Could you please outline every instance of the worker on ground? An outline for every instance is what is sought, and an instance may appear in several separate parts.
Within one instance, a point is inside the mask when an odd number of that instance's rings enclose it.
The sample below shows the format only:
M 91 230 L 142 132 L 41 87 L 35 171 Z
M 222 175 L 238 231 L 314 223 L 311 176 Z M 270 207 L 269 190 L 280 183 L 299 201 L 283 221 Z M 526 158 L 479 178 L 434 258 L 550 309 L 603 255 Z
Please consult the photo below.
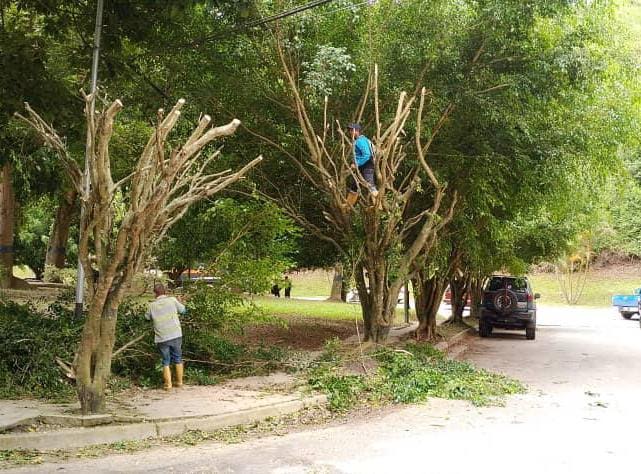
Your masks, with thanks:
M 372 197 L 376 197 L 378 194 L 375 181 L 375 169 L 373 148 L 371 142 L 366 136 L 361 134 L 362 129 L 360 124 L 354 123 L 350 123 L 347 127 L 354 142 L 354 163 L 350 166 L 359 173 L 367 184 Z M 358 182 L 353 178 L 350 183 L 349 192 L 347 198 L 347 202 L 350 207 L 354 206 L 358 199 Z
M 156 284 L 154 288 L 155 300 L 150 303 L 145 317 L 153 322 L 155 336 L 154 340 L 161 355 L 162 360 L 163 388 L 168 391 L 172 389 L 172 379 L 170 365 L 175 364 L 176 388 L 182 388 L 183 381 L 182 342 L 182 331 L 178 314 L 185 314 L 186 310 L 185 306 L 175 298 L 167 295 L 164 284 Z
M 288 276 L 286 276 L 285 275 L 283 284 L 284 288 L 284 294 L 285 298 L 289 298 L 291 297 L 291 293 L 292 283 Z

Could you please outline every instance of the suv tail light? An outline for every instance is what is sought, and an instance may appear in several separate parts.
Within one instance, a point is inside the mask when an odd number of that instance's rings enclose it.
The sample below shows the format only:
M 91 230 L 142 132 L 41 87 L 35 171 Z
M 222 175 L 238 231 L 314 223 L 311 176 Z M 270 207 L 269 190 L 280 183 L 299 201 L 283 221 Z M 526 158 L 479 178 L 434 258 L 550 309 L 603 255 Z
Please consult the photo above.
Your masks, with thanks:
M 527 302 L 533 302 L 534 298 L 533 299 L 533 294 L 529 292 L 526 293 Z

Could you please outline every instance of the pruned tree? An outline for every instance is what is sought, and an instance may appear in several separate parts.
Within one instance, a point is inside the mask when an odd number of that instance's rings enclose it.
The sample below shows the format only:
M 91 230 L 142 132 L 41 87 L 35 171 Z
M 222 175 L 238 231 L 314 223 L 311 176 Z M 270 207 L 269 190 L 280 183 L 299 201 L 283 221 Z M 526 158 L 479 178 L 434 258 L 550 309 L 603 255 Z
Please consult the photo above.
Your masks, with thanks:
M 425 142 L 423 137 L 425 122 L 424 109 L 428 91 L 424 89 L 415 97 L 401 92 L 395 111 L 388 120 L 383 119 L 379 99 L 377 67 L 373 71 L 365 94 L 354 117 L 359 120 L 363 115 L 372 91 L 375 130 L 371 138 L 376 150 L 375 169 L 378 192 L 376 196 L 369 193 L 365 179 L 350 166 L 353 162 L 353 144 L 342 131 L 339 122 L 335 132 L 331 134 L 326 99 L 322 125 L 315 125 L 299 84 L 296 70 L 280 40 L 277 48 L 293 111 L 300 126 L 304 147 L 303 156 L 296 156 L 286 150 L 280 150 L 299 168 L 305 187 L 310 187 L 323 199 L 317 204 L 326 222 L 322 225 L 300 211 L 296 189 L 285 191 L 275 186 L 273 194 L 292 217 L 319 237 L 332 243 L 352 265 L 362 308 L 366 339 L 377 342 L 385 341 L 393 323 L 399 292 L 413 270 L 413 263 L 419 254 L 428 251 L 435 242 L 437 233 L 452 217 L 456 198 L 450 199 L 451 207 L 443 206 L 446 186 L 439 181 L 426 160 L 427 151 L 454 107 L 448 105 L 430 129 Z M 347 181 L 350 177 L 358 183 L 360 204 L 353 208 L 347 198 Z M 422 192 L 431 196 L 431 205 L 418 209 L 410 205 L 414 197 Z
M 211 127 L 209 115 L 202 116 L 187 141 L 173 148 L 169 141 L 169 135 L 179 119 L 185 101 L 181 98 L 167 115 L 161 108 L 157 115 L 157 124 L 131 174 L 118 182 L 113 181 L 111 169 L 109 147 L 114 128 L 114 120 L 124 105 L 117 99 L 99 113 L 92 113 L 95 96 L 84 94 L 87 129 L 88 174 L 92 185 L 87 190 L 83 184 L 83 172 L 69 152 L 63 139 L 26 103 L 26 116 L 18 115 L 34 128 L 47 146 L 56 151 L 81 201 L 83 209 L 80 226 L 79 258 L 86 273 L 97 280 L 91 285 L 86 285 L 94 290 L 88 303 L 87 314 L 79 347 L 74 363 L 78 396 L 83 414 L 101 412 L 105 410 L 105 387 L 110 374 L 118 307 L 134 277 L 141 269 L 152 248 L 185 213 L 191 205 L 220 191 L 240 179 L 263 158 L 257 157 L 237 171 L 213 172 L 211 165 L 220 154 L 220 149 L 207 154 L 205 147 L 218 138 L 233 134 L 241 122 L 235 119 L 224 126 Z

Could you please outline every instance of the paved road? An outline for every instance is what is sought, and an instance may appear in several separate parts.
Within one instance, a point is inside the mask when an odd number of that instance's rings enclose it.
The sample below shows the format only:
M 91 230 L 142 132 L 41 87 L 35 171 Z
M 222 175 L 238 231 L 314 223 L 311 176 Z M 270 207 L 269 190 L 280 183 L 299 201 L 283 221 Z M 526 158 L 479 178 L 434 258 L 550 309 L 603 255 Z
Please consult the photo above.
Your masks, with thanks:
M 625 321 L 608 310 L 564 310 L 543 307 L 539 314 L 539 328 L 536 341 L 526 341 L 523 335 L 497 332 L 489 339 L 473 339 L 467 357 L 479 365 L 519 377 L 530 386 L 529 394 L 511 398 L 506 407 L 476 408 L 462 402 L 434 400 L 427 404 L 397 409 L 377 418 L 278 437 L 271 437 L 231 446 L 208 444 L 186 448 L 171 448 L 93 460 L 38 467 L 37 472 L 210 472 L 233 473 L 392 473 L 410 471 L 441 474 L 458 473 L 638 473 L 641 424 L 641 331 L 637 320 Z

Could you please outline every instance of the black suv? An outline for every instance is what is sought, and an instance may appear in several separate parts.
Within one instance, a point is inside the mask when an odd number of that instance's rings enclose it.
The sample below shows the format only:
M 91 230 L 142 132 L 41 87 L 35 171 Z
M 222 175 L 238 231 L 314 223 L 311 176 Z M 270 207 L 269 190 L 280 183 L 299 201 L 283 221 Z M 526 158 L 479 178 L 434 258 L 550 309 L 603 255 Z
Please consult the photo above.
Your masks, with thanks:
M 527 339 L 531 340 L 535 339 L 536 327 L 536 308 L 535 299 L 541 298 L 539 294 L 533 294 L 529 281 L 524 277 L 502 276 L 492 276 L 489 281 L 484 291 L 480 310 L 479 333 L 482 338 L 490 336 L 494 327 L 506 329 L 525 329 Z

